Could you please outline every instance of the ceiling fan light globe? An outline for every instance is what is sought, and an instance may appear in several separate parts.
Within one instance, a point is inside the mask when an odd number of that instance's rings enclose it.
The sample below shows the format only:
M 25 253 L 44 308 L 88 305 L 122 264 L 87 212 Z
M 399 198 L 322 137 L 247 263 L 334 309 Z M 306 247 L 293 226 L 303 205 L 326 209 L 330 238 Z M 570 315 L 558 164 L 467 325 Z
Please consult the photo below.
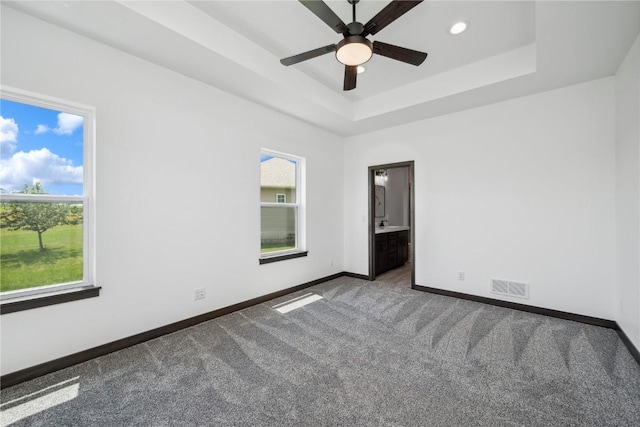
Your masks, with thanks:
M 336 57 L 338 61 L 345 65 L 352 66 L 360 65 L 368 61 L 372 57 L 373 51 L 372 43 L 364 37 L 360 36 L 350 36 L 345 38 L 337 44 L 336 53 Z

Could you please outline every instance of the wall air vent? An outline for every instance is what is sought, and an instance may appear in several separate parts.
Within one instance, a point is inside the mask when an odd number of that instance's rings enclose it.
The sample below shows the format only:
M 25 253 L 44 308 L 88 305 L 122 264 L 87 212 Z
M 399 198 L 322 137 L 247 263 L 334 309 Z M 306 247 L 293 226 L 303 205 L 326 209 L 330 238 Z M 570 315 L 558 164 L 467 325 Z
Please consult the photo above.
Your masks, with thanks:
M 497 294 L 528 299 L 529 297 L 529 285 L 526 283 L 497 279 L 491 279 L 491 293 Z

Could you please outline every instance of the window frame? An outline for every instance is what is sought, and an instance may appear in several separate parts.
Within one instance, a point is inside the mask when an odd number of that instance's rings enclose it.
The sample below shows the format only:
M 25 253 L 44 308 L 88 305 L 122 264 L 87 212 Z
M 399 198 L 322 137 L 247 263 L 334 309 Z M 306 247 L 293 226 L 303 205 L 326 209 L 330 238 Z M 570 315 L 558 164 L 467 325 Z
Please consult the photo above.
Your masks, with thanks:
M 6 100 L 81 116 L 83 117 L 83 194 L 79 196 L 53 195 L 42 195 L 7 193 L 0 194 L 0 200 L 4 202 L 27 202 L 66 203 L 81 202 L 83 207 L 83 277 L 81 281 L 47 285 L 11 291 L 0 292 L 0 310 L 2 314 L 95 296 L 98 296 L 100 287 L 95 286 L 95 181 L 94 177 L 95 161 L 94 151 L 96 138 L 95 127 L 95 108 L 90 106 L 49 96 L 23 90 L 3 85 L 0 89 L 0 98 Z
M 276 203 L 280 204 L 287 203 L 286 200 L 286 194 L 282 193 L 276 193 Z M 279 201 L 279 197 L 282 196 L 283 200 L 282 202 Z
M 283 203 L 277 202 L 278 193 L 276 193 L 276 202 L 263 202 L 261 199 L 261 191 L 260 172 L 258 173 L 259 177 L 259 220 L 261 225 L 261 216 L 263 207 L 281 208 L 294 208 L 295 216 L 295 248 L 265 253 L 261 253 L 261 244 L 259 244 L 259 264 L 265 264 L 295 258 L 307 256 L 308 252 L 306 248 L 306 159 L 302 157 L 268 149 L 260 148 L 260 158 L 264 155 L 270 156 L 292 161 L 296 162 L 295 195 L 295 203 L 287 202 Z M 262 234 L 262 226 L 260 226 L 260 237 Z M 262 161 L 259 164 L 261 167 Z

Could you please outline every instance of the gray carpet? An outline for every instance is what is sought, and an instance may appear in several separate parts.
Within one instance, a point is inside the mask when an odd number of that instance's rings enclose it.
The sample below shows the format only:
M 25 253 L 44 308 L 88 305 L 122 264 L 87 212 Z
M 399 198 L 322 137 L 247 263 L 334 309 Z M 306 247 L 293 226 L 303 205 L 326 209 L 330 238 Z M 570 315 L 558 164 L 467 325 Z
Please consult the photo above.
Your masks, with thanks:
M 341 278 L 253 307 L 3 390 L 2 395 L 2 424 L 21 426 L 498 426 L 640 426 L 640 368 L 613 330 L 415 291 L 383 283 Z M 308 293 L 320 294 L 324 298 L 283 315 L 272 306 Z

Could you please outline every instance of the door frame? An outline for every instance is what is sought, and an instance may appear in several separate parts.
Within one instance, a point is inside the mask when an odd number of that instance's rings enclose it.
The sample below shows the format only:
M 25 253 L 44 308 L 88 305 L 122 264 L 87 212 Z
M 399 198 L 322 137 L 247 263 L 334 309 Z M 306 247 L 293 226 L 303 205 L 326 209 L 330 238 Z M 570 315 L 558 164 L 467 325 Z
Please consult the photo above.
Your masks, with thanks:
M 414 172 L 415 166 L 413 160 L 408 161 L 393 163 L 370 166 L 368 167 L 369 221 L 368 233 L 369 237 L 369 280 L 375 280 L 375 227 L 376 223 L 375 216 L 375 170 L 382 169 L 390 169 L 404 167 L 408 167 L 409 193 L 409 214 L 410 240 L 412 247 L 409 258 L 411 265 L 411 288 L 415 287 L 415 255 L 416 251 L 415 238 L 415 185 Z

